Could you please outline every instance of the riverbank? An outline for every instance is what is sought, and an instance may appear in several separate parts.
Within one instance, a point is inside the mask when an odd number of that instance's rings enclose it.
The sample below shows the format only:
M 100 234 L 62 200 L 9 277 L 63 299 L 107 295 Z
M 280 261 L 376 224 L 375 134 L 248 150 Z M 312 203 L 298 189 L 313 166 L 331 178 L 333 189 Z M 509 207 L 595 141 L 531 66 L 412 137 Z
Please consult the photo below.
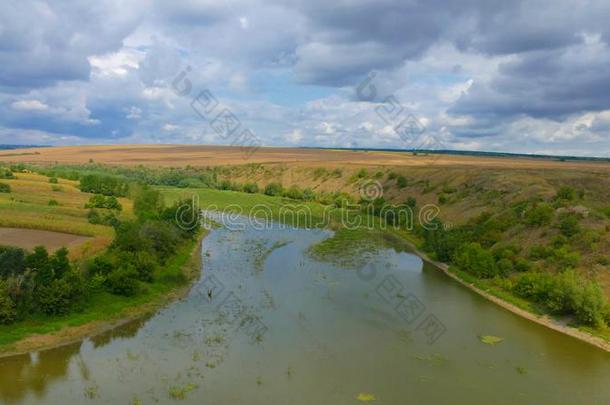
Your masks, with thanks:
M 515 314 L 538 324 L 580 340 L 597 347 L 607 352 L 610 352 L 610 342 L 604 339 L 581 330 L 561 323 L 547 315 L 538 315 L 531 312 L 505 300 L 475 285 L 454 272 L 452 270 L 448 264 L 432 260 L 427 254 L 416 247 L 413 241 L 408 239 L 403 236 L 403 238 L 409 245 L 412 249 L 413 253 L 434 266 L 451 278 L 470 290 L 475 292 L 490 301 Z
M 119 297 L 108 294 L 101 294 L 94 298 L 94 302 L 84 312 L 41 322 L 36 320 L 24 322 L 20 324 L 0 327 L 0 358 L 23 354 L 34 351 L 46 350 L 71 344 L 92 336 L 98 335 L 133 321 L 147 316 L 162 308 L 171 302 L 187 295 L 194 282 L 201 273 L 201 247 L 203 238 L 207 235 L 207 231 L 202 231 L 200 235 L 193 241 L 182 247 L 166 267 L 166 273 L 173 273 L 177 271 L 184 275 L 187 282 L 182 284 L 157 283 L 149 286 L 148 291 L 140 296 L 132 298 Z

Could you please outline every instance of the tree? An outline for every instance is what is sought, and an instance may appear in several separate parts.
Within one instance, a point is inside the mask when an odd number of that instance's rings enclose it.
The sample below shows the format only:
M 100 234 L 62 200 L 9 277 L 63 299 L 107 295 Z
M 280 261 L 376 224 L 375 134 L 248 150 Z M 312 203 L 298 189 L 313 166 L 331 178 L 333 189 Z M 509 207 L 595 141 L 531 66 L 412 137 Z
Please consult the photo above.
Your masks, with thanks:
M 25 269 L 25 251 L 22 249 L 14 247 L 6 247 L 0 246 L 0 279 L 5 279 L 11 276 L 15 275 L 19 275 L 23 273 Z
M 49 265 L 53 272 L 54 277 L 57 279 L 61 278 L 70 271 L 71 267 L 70 262 L 68 258 L 69 253 L 67 248 L 63 247 L 56 251 L 54 255 L 50 257 L 49 261 Z
M 163 208 L 163 200 L 162 196 L 159 192 L 148 187 L 144 187 L 135 195 L 133 207 L 134 212 L 139 219 L 157 219 Z

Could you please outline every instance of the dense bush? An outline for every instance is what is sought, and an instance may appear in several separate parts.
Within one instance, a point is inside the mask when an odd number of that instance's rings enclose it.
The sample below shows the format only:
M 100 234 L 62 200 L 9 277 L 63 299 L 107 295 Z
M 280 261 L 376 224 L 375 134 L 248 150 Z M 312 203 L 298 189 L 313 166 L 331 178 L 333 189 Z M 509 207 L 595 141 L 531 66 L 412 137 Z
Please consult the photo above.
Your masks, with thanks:
M 605 301 L 600 287 L 595 283 L 583 281 L 575 272 L 570 270 L 554 275 L 547 273 L 528 272 L 519 276 L 514 285 L 513 292 L 519 296 L 541 304 L 554 314 L 567 315 L 575 315 L 579 322 L 594 326 L 603 324 Z
M 4 183 L 0 183 L 0 193 L 9 193 L 11 192 L 11 188 L 9 184 Z
M 480 278 L 491 278 L 497 275 L 500 275 L 500 271 L 497 266 L 493 256 L 488 250 L 482 248 L 480 244 L 476 243 L 470 243 L 463 246 L 456 252 L 454 262 L 458 268 Z
M 49 179 L 49 183 L 54 184 L 58 184 L 58 179 L 55 177 L 50 177 Z
M 99 208 L 112 209 L 120 211 L 122 210 L 122 206 L 116 197 L 112 196 L 105 196 L 101 194 L 93 195 L 85 205 L 85 208 Z
M 128 186 L 127 182 L 119 178 L 110 176 L 106 176 L 95 174 L 84 175 L 80 180 L 80 187 L 81 191 L 97 194 L 102 194 L 108 196 L 126 196 L 128 191 Z
M 553 218 L 554 213 L 554 209 L 551 205 L 544 203 L 538 204 L 530 210 L 526 212 L 526 223 L 533 226 L 541 226 L 550 224 Z

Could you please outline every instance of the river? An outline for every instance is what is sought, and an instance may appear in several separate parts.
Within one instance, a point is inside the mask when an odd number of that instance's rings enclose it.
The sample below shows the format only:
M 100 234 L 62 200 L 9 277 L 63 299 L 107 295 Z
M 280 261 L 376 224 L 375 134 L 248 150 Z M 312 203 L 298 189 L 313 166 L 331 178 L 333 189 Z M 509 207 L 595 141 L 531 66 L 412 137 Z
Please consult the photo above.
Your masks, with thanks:
M 276 224 L 270 230 L 214 228 L 202 243 L 203 275 L 188 295 L 151 316 L 96 337 L 61 348 L 0 360 L 0 404 L 143 404 L 160 403 L 217 404 L 352 404 L 373 401 L 380 404 L 417 404 L 610 403 L 610 355 L 594 347 L 518 317 L 475 294 L 412 254 L 383 248 L 369 258 L 365 267 L 352 268 L 315 260 L 307 252 L 312 245 L 332 235 L 329 231 L 285 228 Z M 479 339 L 483 335 L 501 336 L 502 342 L 490 346 Z

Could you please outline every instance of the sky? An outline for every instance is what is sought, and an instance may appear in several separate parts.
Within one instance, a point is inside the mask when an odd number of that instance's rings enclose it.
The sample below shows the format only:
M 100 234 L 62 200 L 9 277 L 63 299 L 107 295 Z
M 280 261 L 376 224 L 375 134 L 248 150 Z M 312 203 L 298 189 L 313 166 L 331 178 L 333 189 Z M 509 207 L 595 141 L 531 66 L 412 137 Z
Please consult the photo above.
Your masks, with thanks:
M 527 1 L 471 0 L 292 0 L 163 1 L 149 0 L 46 1 L 5 0 L 0 3 L 0 144 L 31 144 L 46 145 L 164 143 L 293 146 L 450 149 L 595 156 L 610 156 L 610 0 L 531 0 Z

